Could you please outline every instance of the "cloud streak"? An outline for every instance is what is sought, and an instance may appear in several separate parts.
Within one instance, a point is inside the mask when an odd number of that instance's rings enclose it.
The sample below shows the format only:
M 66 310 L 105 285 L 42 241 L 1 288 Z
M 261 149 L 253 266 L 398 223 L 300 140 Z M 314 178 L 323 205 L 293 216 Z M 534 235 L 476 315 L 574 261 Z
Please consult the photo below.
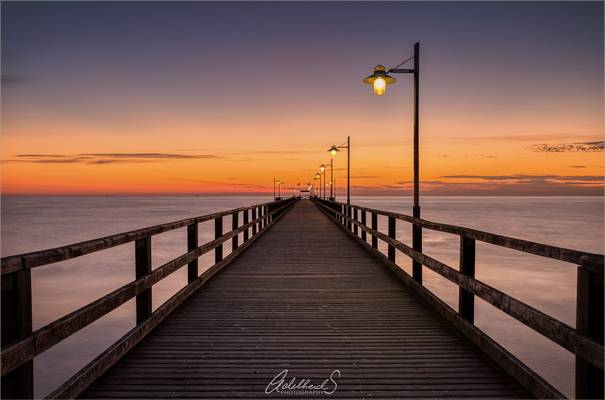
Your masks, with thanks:
M 554 153 L 575 152 L 602 152 L 605 148 L 605 141 L 591 141 L 589 142 L 566 143 L 556 144 L 537 144 L 532 146 L 533 151 L 538 152 Z
M 144 163 L 164 161 L 169 160 L 204 159 L 214 159 L 221 158 L 220 156 L 208 154 L 196 155 L 172 153 L 82 153 L 73 155 L 63 154 L 18 154 L 13 157 L 2 162 L 13 162 L 43 164 L 66 164 L 75 163 L 96 165 L 135 163 Z
M 604 177 L 599 175 L 535 175 L 525 174 L 503 175 L 468 175 L 446 175 L 433 180 L 424 180 L 420 182 L 422 195 L 498 195 L 521 196 L 529 195 L 534 196 L 548 195 L 555 196 L 604 196 Z M 401 181 L 393 184 L 371 185 L 354 185 L 353 188 L 358 195 L 411 195 L 413 191 L 413 181 Z

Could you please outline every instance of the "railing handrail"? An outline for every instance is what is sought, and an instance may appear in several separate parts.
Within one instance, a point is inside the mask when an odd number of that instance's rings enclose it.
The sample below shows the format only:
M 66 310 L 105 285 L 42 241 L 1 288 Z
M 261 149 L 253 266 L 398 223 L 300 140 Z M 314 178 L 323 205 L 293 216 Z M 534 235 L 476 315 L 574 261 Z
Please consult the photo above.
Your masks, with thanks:
M 173 230 L 182 228 L 195 223 L 200 223 L 212 220 L 218 217 L 230 215 L 234 213 L 248 210 L 276 203 L 277 202 L 266 202 L 258 204 L 236 208 L 205 215 L 174 221 L 97 238 L 53 248 L 3 257 L 0 259 L 1 271 L 1 275 L 3 275 L 67 260 L 132 242 L 142 238 L 148 237 L 167 232 Z M 289 200 L 288 198 L 279 201 Z
M 387 211 L 351 204 L 350 206 L 363 211 L 374 213 L 404 221 L 421 226 L 427 229 L 444 232 L 477 240 L 486 243 L 515 250 L 521 252 L 575 264 L 580 265 L 592 271 L 604 275 L 604 255 L 566 248 L 534 242 L 523 239 L 515 238 L 483 231 L 471 228 L 454 225 L 435 222 L 399 213 Z M 330 200 L 322 199 L 322 201 L 339 205 L 347 206 L 346 203 Z

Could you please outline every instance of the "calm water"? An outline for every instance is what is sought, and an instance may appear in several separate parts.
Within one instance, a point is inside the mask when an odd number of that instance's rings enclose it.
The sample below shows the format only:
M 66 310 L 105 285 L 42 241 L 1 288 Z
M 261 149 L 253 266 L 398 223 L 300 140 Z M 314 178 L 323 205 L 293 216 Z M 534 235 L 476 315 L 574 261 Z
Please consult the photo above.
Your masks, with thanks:
M 1 249 L 3 256 L 48 248 L 197 215 L 268 201 L 266 197 L 4 197 L 2 201 Z M 576 197 L 429 197 L 423 199 L 423 217 L 435 221 L 461 225 L 540 242 L 603 254 L 603 198 Z M 129 282 L 134 278 L 133 243 L 33 270 L 34 329 L 41 327 Z M 575 324 L 576 268 L 572 265 L 479 243 L 477 247 L 477 278 L 571 325 Z M 133 327 L 134 305 L 132 300 L 35 359 L 36 396 L 44 396 Z M 481 301 L 477 299 L 476 324 L 569 396 L 573 393 L 574 362 L 571 354 Z M 454 267 L 458 265 L 458 239 L 452 235 L 425 230 L 424 249 L 427 254 Z M 153 237 L 153 262 L 154 268 L 186 251 L 185 228 Z M 354 203 L 392 211 L 409 212 L 411 199 L 392 197 L 361 197 L 352 199 Z M 453 307 L 457 307 L 457 287 L 424 268 L 425 284 Z M 175 273 L 154 287 L 154 309 L 186 283 L 186 268 Z M 411 226 L 398 220 L 397 236 L 406 243 L 411 243 Z M 200 243 L 210 240 L 213 233 L 212 221 L 200 225 Z M 397 262 L 410 272 L 411 262 L 399 253 Z M 200 259 L 201 270 L 212 262 L 210 254 Z M 381 229 L 386 232 L 386 221 L 381 221 Z M 230 222 L 225 220 L 225 232 Z

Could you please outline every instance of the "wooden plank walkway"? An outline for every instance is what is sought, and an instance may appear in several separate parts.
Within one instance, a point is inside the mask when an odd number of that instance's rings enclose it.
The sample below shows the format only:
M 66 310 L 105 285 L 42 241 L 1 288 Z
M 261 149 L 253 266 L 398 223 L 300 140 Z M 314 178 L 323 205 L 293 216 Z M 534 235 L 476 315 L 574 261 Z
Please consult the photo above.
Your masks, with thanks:
M 147 398 L 328 397 L 322 392 L 264 394 L 267 386 L 280 371 L 288 369 L 287 378 L 310 379 L 312 384 L 320 384 L 337 369 L 341 374 L 332 375 L 338 387 L 329 397 L 363 398 L 368 397 L 465 397 L 530 398 L 528 393 L 434 310 L 416 297 L 384 266 L 350 238 L 309 201 L 300 201 L 282 219 L 239 257 L 171 315 L 128 354 L 92 385 L 82 396 L 88 398 Z M 325 388 L 331 392 L 335 386 L 330 380 Z

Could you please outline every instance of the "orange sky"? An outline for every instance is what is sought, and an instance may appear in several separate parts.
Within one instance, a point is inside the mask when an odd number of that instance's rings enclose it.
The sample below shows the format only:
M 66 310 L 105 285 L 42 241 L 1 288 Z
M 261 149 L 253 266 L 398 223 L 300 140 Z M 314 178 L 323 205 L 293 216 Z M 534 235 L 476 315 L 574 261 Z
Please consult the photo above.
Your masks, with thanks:
M 146 40 L 168 28 L 174 34 L 175 26 L 162 28 L 114 26 L 128 31 L 122 44 L 104 34 L 105 19 L 87 21 L 99 30 L 81 24 L 88 10 L 75 9 L 67 21 L 56 21 L 51 11 L 3 7 L 3 59 L 1 156 L 1 187 L 4 194 L 242 193 L 272 192 L 274 176 L 289 186 L 309 182 L 320 164 L 329 162 L 328 146 L 343 143 L 350 134 L 352 142 L 352 184 L 355 194 L 409 194 L 412 171 L 411 76 L 402 75 L 383 97 L 376 97 L 360 82 L 376 63 L 396 64 L 411 54 L 413 41 L 393 41 L 368 51 L 331 30 L 331 23 L 362 39 L 377 33 L 370 22 L 360 25 L 364 14 L 347 6 L 325 9 L 337 19 L 314 21 L 334 34 L 321 41 L 308 32 L 308 26 L 288 24 L 298 13 L 286 8 L 275 10 L 267 6 L 252 18 L 248 8 L 241 15 L 242 21 L 273 19 L 278 12 L 284 19 L 273 28 L 282 36 L 270 40 L 250 22 L 249 31 L 230 39 L 220 35 L 220 29 L 193 37 L 183 28 L 181 39 L 212 51 L 192 55 L 181 40 L 153 46 Z M 543 3 L 551 12 L 535 22 L 541 29 L 530 27 L 517 38 L 501 34 L 512 21 L 527 18 L 540 10 L 519 10 L 508 4 L 500 11 L 477 5 L 478 13 L 485 12 L 483 23 L 452 21 L 446 28 L 463 36 L 453 38 L 413 26 L 409 28 L 422 43 L 421 96 L 421 176 L 424 194 L 603 194 L 603 82 L 602 19 L 594 21 L 590 8 L 556 10 L 555 3 Z M 443 20 L 446 6 L 437 9 L 428 4 L 410 12 L 402 2 L 399 18 L 404 19 L 415 13 L 435 23 Z M 22 32 L 36 21 L 39 31 L 49 30 L 44 49 Z M 342 191 L 346 178 L 345 151 L 336 156 L 336 186 Z M 83 50 L 70 32 L 80 31 L 96 44 Z M 574 40 L 593 41 L 574 56 Z M 490 45 L 476 52 L 479 32 Z M 123 9 L 107 9 L 110 18 L 122 16 Z M 216 39 L 223 41 L 218 52 L 211 46 Z M 477 33 L 473 39 L 462 40 L 469 31 Z M 557 26 L 558 19 L 566 19 L 567 27 Z M 235 12 L 217 7 L 216 14 Z M 182 15 L 182 26 L 187 27 L 187 17 Z M 258 57 L 246 53 L 251 46 Z M 287 43 L 298 43 L 294 52 Z M 594 23 L 594 30 L 581 28 Z

